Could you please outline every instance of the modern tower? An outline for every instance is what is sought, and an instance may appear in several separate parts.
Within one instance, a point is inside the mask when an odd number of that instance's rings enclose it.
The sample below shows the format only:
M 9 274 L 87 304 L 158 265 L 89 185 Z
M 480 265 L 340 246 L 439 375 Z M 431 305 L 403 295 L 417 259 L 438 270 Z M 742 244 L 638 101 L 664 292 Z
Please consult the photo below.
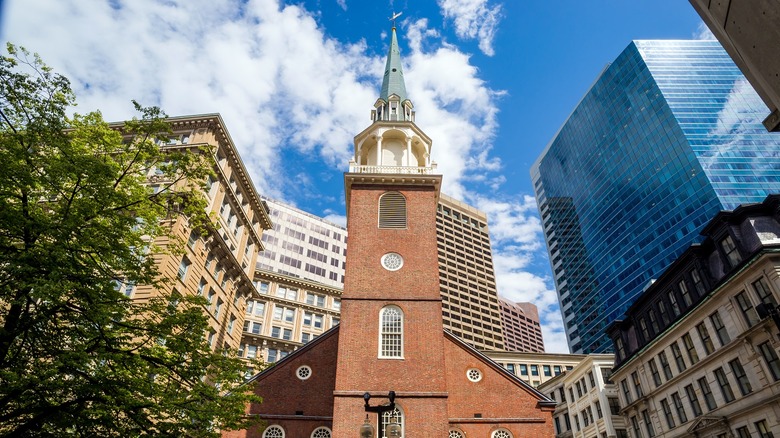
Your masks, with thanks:
M 732 209 L 743 203 L 760 202 L 770 193 L 780 192 L 780 136 L 767 132 L 762 124 L 767 108 L 720 45 L 716 41 L 634 41 L 605 69 L 531 168 L 531 173 L 571 352 L 610 352 L 612 344 L 603 332 L 609 323 L 619 318 L 640 292 L 695 240 L 704 224 L 721 209 Z

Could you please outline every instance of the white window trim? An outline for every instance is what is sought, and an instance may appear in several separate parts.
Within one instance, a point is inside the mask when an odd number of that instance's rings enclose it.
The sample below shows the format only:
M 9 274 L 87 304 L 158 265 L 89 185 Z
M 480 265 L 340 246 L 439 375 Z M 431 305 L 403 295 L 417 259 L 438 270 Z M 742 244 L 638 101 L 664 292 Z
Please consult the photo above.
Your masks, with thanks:
M 401 308 L 395 305 L 386 305 L 380 310 L 378 323 L 379 327 L 378 334 L 378 358 L 383 359 L 404 359 L 404 313 Z M 400 355 L 396 356 L 386 356 L 382 354 L 382 338 L 383 336 L 382 321 L 386 309 L 394 309 L 398 311 L 400 315 Z
M 332 436 L 332 430 L 329 428 L 324 426 L 320 426 L 315 429 L 310 436 L 310 438 L 315 438 L 315 433 L 322 430 L 326 430 L 331 438 Z
M 262 437 L 263 438 L 269 438 L 269 435 L 267 435 L 268 431 L 275 427 L 282 431 L 282 438 L 286 438 L 286 433 L 283 427 L 277 424 L 272 424 L 274 425 L 269 425 L 264 431 Z

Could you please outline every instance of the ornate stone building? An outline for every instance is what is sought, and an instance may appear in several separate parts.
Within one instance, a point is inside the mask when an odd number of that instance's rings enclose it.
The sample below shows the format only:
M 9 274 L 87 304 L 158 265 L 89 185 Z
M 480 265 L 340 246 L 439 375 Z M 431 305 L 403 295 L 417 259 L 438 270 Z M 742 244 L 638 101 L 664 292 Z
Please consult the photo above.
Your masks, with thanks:
M 780 436 L 780 369 L 777 306 L 780 299 L 780 195 L 770 195 L 763 203 L 746 205 L 719 213 L 703 230 L 704 242 L 689 248 L 633 304 L 623 319 L 612 324 L 607 330 L 617 353 L 613 379 L 618 385 L 623 415 L 633 437 L 763 437 Z

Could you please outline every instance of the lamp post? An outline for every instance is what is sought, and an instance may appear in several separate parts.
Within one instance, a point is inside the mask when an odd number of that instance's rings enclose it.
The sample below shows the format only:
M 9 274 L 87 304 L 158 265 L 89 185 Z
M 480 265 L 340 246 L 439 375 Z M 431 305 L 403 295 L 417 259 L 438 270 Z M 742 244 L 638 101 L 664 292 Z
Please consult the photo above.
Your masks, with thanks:
M 382 413 L 393 411 L 395 408 L 395 391 L 390 391 L 388 395 L 389 404 L 385 405 L 371 406 L 369 403 L 371 396 L 368 392 L 364 393 L 363 398 L 365 402 L 364 407 L 366 412 L 376 412 L 378 420 L 381 420 Z M 360 438 L 374 438 L 374 428 L 371 424 L 367 413 L 365 422 L 360 428 Z M 392 422 L 385 427 L 385 431 L 387 438 L 401 438 L 401 426 L 394 422 Z

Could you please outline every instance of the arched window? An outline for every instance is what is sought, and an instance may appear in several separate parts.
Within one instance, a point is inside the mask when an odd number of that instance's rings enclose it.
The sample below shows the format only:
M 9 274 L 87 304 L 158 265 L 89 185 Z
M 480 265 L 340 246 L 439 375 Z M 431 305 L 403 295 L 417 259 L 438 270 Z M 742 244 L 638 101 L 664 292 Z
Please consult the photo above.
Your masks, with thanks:
M 402 229 L 407 228 L 407 216 L 406 199 L 400 192 L 387 192 L 379 197 L 379 228 Z
M 450 429 L 449 433 L 448 438 L 465 438 L 465 436 L 462 431 L 455 429 Z
M 491 435 L 491 438 L 513 438 L 513 435 L 508 430 L 504 429 L 500 429 L 493 431 Z
M 285 434 L 284 430 L 278 425 L 272 425 L 267 427 L 263 433 L 262 438 L 284 438 Z
M 381 423 L 379 429 L 380 432 L 379 437 L 387 437 L 385 430 L 387 426 L 393 422 L 397 423 L 401 428 L 401 436 L 405 436 L 404 431 L 404 417 L 403 412 L 397 403 L 394 410 L 388 412 L 384 412 L 381 417 Z
M 310 438 L 331 438 L 332 436 L 331 431 L 329 428 L 325 427 L 319 427 L 313 431 Z
M 403 358 L 403 313 L 399 307 L 390 305 L 383 308 L 380 312 L 380 327 L 379 358 Z

